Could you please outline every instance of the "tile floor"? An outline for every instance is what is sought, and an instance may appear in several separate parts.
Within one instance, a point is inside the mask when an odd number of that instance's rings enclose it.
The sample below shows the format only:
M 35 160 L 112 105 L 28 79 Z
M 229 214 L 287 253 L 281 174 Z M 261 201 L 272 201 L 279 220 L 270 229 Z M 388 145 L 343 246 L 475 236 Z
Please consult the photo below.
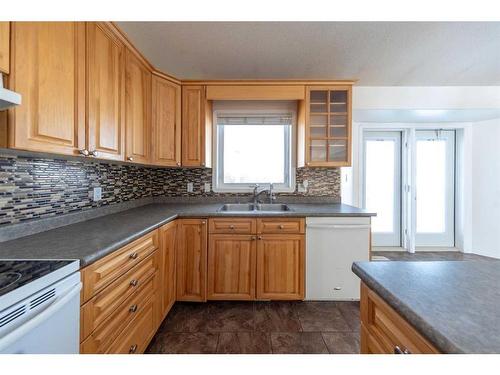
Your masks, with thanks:
M 279 354 L 298 353 L 315 353 L 319 354 L 338 353 L 359 353 L 359 302 L 208 302 L 206 303 L 176 303 L 159 329 L 146 352 L 151 353 L 227 353 Z
M 182 303 L 178 302 L 173 306 L 145 353 L 209 354 L 222 353 L 254 354 L 325 353 L 359 353 L 359 302 L 228 302 Z M 374 255 L 383 256 L 391 260 L 409 261 L 414 260 L 494 260 L 496 259 L 450 251 L 408 253 L 395 251 L 374 251 Z

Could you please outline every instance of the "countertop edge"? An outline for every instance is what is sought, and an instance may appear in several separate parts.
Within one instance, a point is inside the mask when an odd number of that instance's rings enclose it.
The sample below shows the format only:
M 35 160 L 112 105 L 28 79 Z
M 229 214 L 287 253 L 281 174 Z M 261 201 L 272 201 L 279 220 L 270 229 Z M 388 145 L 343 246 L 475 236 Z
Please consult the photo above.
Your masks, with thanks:
M 408 306 L 366 272 L 357 264 L 359 262 L 354 262 L 351 269 L 367 286 L 375 292 L 391 307 L 425 338 L 441 352 L 444 354 L 463 354 L 467 352 L 457 346 L 434 328 L 435 327 L 429 325 L 425 320 L 418 315 Z

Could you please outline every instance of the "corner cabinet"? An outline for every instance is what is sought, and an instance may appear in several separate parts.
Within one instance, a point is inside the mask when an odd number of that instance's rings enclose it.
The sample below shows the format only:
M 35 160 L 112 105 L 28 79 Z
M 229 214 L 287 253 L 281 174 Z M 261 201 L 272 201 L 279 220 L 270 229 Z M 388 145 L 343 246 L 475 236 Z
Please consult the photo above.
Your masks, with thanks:
M 152 80 L 152 163 L 156 165 L 167 166 L 181 166 L 181 86 L 159 76 L 153 73 Z
M 126 106 L 126 160 L 132 162 L 137 163 L 148 164 L 151 160 L 150 134 L 151 128 L 151 84 L 152 74 L 148 67 L 131 51 L 127 49 L 126 56 L 126 84 L 125 88 Z
M 352 93 L 352 86 L 307 86 L 306 90 L 305 113 L 305 165 L 309 167 L 339 167 L 351 165 L 351 151 Z
M 79 155 L 79 149 L 85 146 L 85 24 L 81 22 L 13 22 L 11 29 L 11 61 L 9 87 L 22 95 L 22 105 L 9 109 L 9 147 L 19 149 L 69 155 Z
M 116 160 L 124 160 L 125 156 L 125 104 L 124 100 L 125 68 L 125 48 L 123 44 L 104 23 L 89 22 L 86 26 L 87 62 L 87 150 L 89 154 L 100 158 Z

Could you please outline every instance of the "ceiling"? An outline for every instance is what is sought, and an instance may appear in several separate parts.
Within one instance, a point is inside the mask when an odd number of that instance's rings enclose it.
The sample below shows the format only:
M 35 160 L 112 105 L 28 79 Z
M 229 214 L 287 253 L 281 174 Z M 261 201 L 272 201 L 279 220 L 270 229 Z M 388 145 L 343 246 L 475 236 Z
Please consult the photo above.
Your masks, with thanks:
M 500 22 L 231 22 L 117 22 L 134 44 L 150 61 L 157 69 L 181 79 L 358 79 L 357 85 L 368 86 L 500 85 Z

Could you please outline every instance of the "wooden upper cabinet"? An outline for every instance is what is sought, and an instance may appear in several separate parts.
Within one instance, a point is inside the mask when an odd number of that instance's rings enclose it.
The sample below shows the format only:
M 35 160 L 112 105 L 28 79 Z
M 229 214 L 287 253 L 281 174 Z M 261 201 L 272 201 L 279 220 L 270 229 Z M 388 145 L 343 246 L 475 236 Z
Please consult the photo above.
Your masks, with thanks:
M 173 305 L 176 299 L 176 275 L 175 273 L 176 267 L 175 263 L 176 247 L 177 221 L 173 221 L 159 228 L 160 242 L 160 283 L 161 299 L 160 303 L 161 309 L 160 314 L 160 323 L 167 314 Z
M 127 49 L 126 52 L 126 88 L 125 92 L 126 100 L 126 160 L 134 162 L 148 164 L 151 160 L 150 146 L 151 118 L 151 71 L 134 53 Z
M 178 85 L 156 75 L 152 75 L 152 160 L 153 164 L 167 166 L 181 166 L 181 87 Z
M 118 160 L 124 160 L 125 154 L 125 94 L 125 48 L 123 44 L 109 29 L 104 23 L 88 22 L 87 27 L 87 98 L 88 150 L 99 158 Z
M 10 88 L 22 95 L 22 104 L 10 110 L 9 117 L 9 146 L 13 148 L 70 155 L 77 155 L 79 148 L 85 148 L 85 24 L 81 22 L 14 22 L 11 27 L 12 36 Z
M 307 86 L 306 91 L 305 116 L 305 165 L 312 167 L 339 167 L 351 165 L 351 109 L 352 105 L 351 100 L 351 86 Z
M 8 74 L 10 70 L 10 22 L 0 22 L 0 73 L 2 72 Z
M 208 299 L 223 300 L 255 300 L 256 263 L 256 235 L 210 234 L 208 253 Z
M 205 118 L 206 114 L 205 101 L 205 86 L 183 86 L 182 91 L 182 165 L 188 167 L 202 167 L 206 166 L 205 155 L 205 143 L 206 137 L 205 130 Z
M 259 236 L 257 243 L 257 272 L 256 291 L 257 299 L 300 300 L 304 298 L 304 280 L 305 252 L 304 235 L 294 235 L 290 234 L 284 235 L 279 234 L 275 235 L 270 234 Z
M 207 230 L 206 219 L 183 219 L 178 222 L 177 235 L 176 268 L 176 275 L 177 300 L 184 301 L 206 301 L 206 287 L 207 245 Z

